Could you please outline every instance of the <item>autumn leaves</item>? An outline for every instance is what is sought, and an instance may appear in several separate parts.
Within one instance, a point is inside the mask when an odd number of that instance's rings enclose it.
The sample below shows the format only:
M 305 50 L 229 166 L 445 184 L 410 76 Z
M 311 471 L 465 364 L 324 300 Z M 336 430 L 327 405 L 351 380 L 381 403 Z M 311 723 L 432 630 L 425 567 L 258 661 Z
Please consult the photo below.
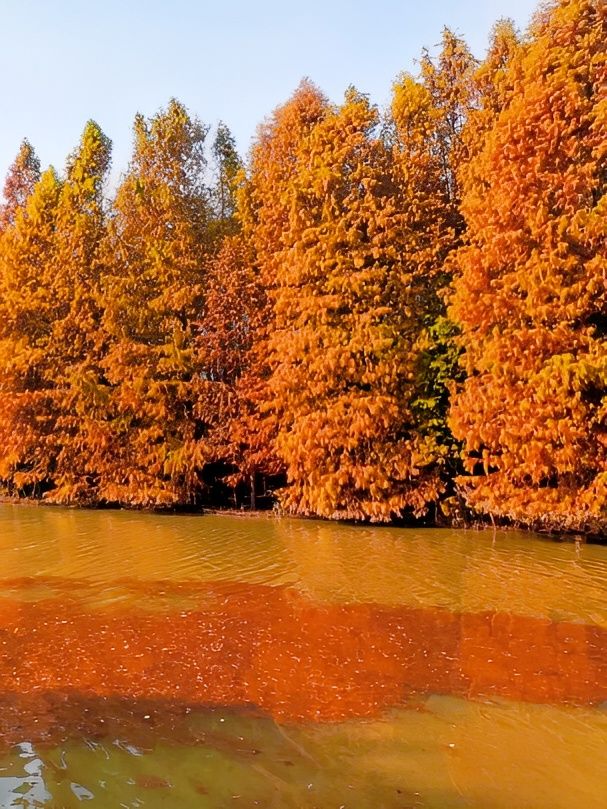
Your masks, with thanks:
M 202 501 L 210 479 L 229 485 L 283 475 L 282 506 L 295 514 L 380 521 L 452 507 L 456 490 L 477 513 L 550 527 L 603 530 L 607 487 L 605 307 L 607 88 L 605 11 L 597 0 L 564 0 L 540 16 L 523 42 L 508 22 L 497 25 L 484 63 L 477 64 L 460 38 L 445 30 L 439 57 L 422 56 L 420 76 L 403 75 L 396 82 L 390 111 L 383 115 L 353 88 L 338 107 L 307 81 L 263 124 L 243 169 L 228 130 L 220 126 L 211 155 L 216 170 L 211 181 L 205 154 L 206 130 L 175 100 L 151 120 L 136 118 L 133 160 L 110 204 L 103 198 L 110 144 L 95 124 L 88 125 L 62 179 L 51 170 L 42 175 L 30 145 L 24 144 L 7 182 L 0 240 L 0 476 L 13 494 L 42 494 L 57 502 L 164 506 Z
M 458 254 L 452 310 L 462 330 L 467 380 L 453 402 L 451 421 L 455 434 L 464 440 L 466 469 L 474 476 L 465 483 L 469 503 L 479 511 L 529 523 L 577 530 L 604 531 L 607 520 L 607 348 L 606 344 L 607 188 L 607 8 L 603 2 L 569 0 L 536 20 L 530 43 L 516 52 L 510 72 L 499 74 L 503 104 L 469 169 L 465 172 L 463 208 L 468 227 L 466 245 Z
M 12 492 L 39 493 L 56 502 L 166 504 L 189 498 L 199 459 L 192 435 L 196 426 L 189 417 L 201 377 L 196 374 L 193 330 L 201 293 L 206 208 L 201 184 L 203 129 L 191 121 L 183 108 L 175 102 L 149 122 L 136 119 L 133 160 L 108 213 L 102 196 L 110 157 L 110 143 L 95 124 L 89 122 L 61 180 L 50 169 L 35 186 L 26 204 L 2 233 L 0 252 L 2 279 L 2 347 L 0 359 L 2 474 Z M 18 162 L 12 175 L 22 173 Z

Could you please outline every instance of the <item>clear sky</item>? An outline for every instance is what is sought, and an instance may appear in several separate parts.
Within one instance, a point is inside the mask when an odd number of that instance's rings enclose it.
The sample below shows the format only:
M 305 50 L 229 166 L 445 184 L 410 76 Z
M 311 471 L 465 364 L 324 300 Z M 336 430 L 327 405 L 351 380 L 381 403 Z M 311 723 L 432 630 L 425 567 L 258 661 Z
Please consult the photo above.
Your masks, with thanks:
M 43 0 L 0 0 L 0 63 L 2 110 L 0 126 L 0 177 L 2 181 L 23 137 L 29 137 L 43 163 L 63 168 L 66 155 L 73 149 L 88 118 L 94 118 L 114 142 L 114 177 L 125 168 L 129 158 L 132 120 L 137 110 L 149 116 L 175 95 L 206 123 L 227 122 L 236 137 L 241 152 L 245 154 L 259 122 L 289 96 L 304 75 L 312 78 L 332 100 L 339 100 L 349 83 L 366 93 L 379 105 L 388 102 L 392 80 L 403 70 L 413 70 L 422 46 L 434 47 L 445 24 L 466 38 L 476 56 L 482 56 L 492 24 L 500 17 L 509 16 L 524 29 L 536 5 L 535 0 L 283 0 Z

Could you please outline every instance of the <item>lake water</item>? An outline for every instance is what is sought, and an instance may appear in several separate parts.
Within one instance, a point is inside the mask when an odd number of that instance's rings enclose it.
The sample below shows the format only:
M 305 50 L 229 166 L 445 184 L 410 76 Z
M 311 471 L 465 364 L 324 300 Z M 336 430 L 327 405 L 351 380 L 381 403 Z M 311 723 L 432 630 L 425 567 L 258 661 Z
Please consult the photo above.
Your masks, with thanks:
M 266 517 L 176 516 L 0 505 L 0 807 L 176 807 L 266 807 L 308 809 L 603 809 L 607 804 L 607 547 L 553 541 L 517 533 L 358 527 Z

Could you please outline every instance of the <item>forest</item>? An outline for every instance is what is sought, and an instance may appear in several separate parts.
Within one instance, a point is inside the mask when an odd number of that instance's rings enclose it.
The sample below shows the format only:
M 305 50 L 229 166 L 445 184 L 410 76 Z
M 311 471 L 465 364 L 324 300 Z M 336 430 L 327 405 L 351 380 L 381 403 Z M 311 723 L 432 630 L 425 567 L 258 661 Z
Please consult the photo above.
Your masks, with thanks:
M 307 79 L 261 125 L 244 161 L 226 124 L 210 129 L 175 99 L 151 118 L 135 117 L 130 166 L 109 193 L 110 139 L 90 120 L 63 171 L 42 168 L 31 144 L 24 140 L 6 178 L 0 216 L 0 479 L 4 495 L 70 505 L 160 508 L 277 507 L 289 514 L 361 521 L 419 520 L 444 524 L 486 520 L 546 530 L 601 534 L 607 532 L 607 6 L 603 0 L 560 0 L 541 7 L 524 34 L 506 19 L 495 24 L 485 57 L 477 61 L 462 38 L 446 28 L 437 51 L 422 50 L 415 75 L 404 73 L 394 81 L 390 107 L 382 110 L 352 86 L 338 105 Z

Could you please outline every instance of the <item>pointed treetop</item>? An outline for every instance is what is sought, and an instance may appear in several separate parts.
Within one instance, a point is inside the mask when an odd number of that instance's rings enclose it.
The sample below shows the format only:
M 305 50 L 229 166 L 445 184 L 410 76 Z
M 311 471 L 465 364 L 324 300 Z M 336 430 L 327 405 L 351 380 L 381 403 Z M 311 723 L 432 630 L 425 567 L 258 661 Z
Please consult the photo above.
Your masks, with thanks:
M 237 152 L 236 141 L 229 128 L 222 120 L 218 123 L 213 145 L 213 153 L 216 158 L 225 163 L 229 162 L 235 164 L 240 164 L 240 160 Z
M 227 125 L 220 121 L 218 125 L 212 147 L 212 152 L 214 160 L 215 181 L 212 191 L 212 196 L 215 216 L 219 224 L 218 236 L 227 228 L 229 229 L 235 226 L 236 198 L 235 198 L 238 180 L 243 167 L 242 161 L 238 153 L 235 139 Z
M 459 109 L 466 109 L 471 105 L 473 94 L 473 76 L 478 64 L 465 41 L 445 26 L 442 34 L 441 49 L 437 58 L 433 59 L 428 50 L 424 49 L 421 61 L 421 72 L 423 80 L 435 99 L 435 103 L 452 116 L 452 126 L 464 125 L 459 114 Z
M 8 172 L 4 187 L 4 203 L 0 208 L 0 231 L 14 223 L 17 210 L 23 207 L 34 188 L 35 184 L 39 181 L 41 170 L 39 161 L 32 146 L 27 139 L 24 139 L 17 155 Z
M 137 114 L 134 124 L 134 149 L 131 170 L 138 174 L 164 182 L 180 184 L 191 182 L 192 178 L 197 177 L 202 179 L 206 162 L 204 151 L 204 143 L 209 130 L 198 118 L 190 116 L 185 106 L 180 102 L 173 98 L 166 107 L 147 120 L 142 114 Z
M 66 174 L 68 181 L 74 183 L 81 183 L 88 179 L 92 181 L 96 186 L 105 176 L 109 168 L 111 159 L 111 141 L 103 132 L 95 121 L 89 120 L 85 126 L 78 146 L 67 159 Z
M 274 155 L 278 154 L 277 149 L 281 151 L 290 144 L 297 142 L 303 133 L 309 130 L 318 120 L 324 116 L 330 107 L 328 100 L 316 85 L 307 78 L 304 77 L 288 101 L 275 109 L 271 116 L 259 126 L 257 139 L 252 148 L 252 158 L 253 162 L 259 159 L 263 160 L 263 151 L 269 147 Z
M 427 87 L 409 74 L 403 73 L 393 85 L 393 94 L 391 106 L 391 115 L 401 147 L 406 146 L 427 149 L 433 129 L 435 116 L 433 110 L 432 97 Z
M 512 19 L 505 18 L 499 20 L 492 29 L 488 51 L 476 74 L 476 83 L 481 96 L 481 104 L 483 108 L 499 111 L 505 102 L 507 91 L 508 78 L 507 73 L 516 54 L 520 51 L 521 43 L 521 37 Z

